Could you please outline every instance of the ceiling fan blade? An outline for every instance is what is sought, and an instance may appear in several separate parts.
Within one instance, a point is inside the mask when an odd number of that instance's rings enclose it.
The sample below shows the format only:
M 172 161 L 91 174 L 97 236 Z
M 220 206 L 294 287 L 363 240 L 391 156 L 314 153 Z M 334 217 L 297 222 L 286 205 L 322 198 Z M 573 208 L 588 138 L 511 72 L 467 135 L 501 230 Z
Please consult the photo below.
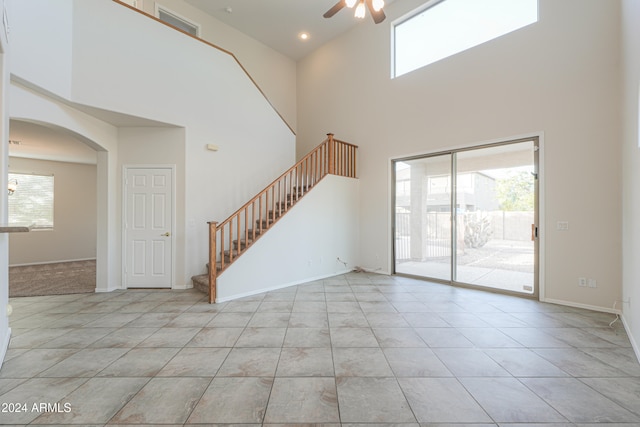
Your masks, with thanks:
M 337 3 L 331 8 L 322 16 L 325 18 L 329 18 L 336 14 L 339 11 L 346 6 L 346 0 L 341 0 Z
M 380 10 L 376 12 L 373 7 L 372 0 L 366 0 L 366 3 L 369 11 L 375 24 L 379 24 L 385 20 L 386 16 L 384 13 L 383 9 L 380 9 Z

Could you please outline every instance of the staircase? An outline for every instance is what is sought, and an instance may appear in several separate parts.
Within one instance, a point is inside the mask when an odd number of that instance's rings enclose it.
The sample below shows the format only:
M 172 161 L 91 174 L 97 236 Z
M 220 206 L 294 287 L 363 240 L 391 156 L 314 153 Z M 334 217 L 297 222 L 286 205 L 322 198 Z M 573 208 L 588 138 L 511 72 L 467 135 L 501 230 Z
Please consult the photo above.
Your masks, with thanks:
M 206 274 L 191 277 L 195 288 L 209 295 L 209 303 L 216 302 L 216 285 L 217 277 L 242 255 L 323 178 L 328 174 L 356 178 L 356 160 L 357 146 L 333 138 L 331 132 L 324 141 L 234 213 L 221 223 L 209 222 L 209 261 Z

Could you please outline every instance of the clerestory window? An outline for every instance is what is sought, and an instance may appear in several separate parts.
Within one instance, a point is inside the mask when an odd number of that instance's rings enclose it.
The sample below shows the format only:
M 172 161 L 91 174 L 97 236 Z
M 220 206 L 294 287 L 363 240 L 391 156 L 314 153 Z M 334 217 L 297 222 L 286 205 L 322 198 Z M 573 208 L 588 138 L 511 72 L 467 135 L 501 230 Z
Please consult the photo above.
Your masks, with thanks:
M 536 22 L 538 18 L 538 5 L 536 0 L 431 0 L 421 7 L 392 24 L 393 53 L 392 66 L 392 77 L 397 77 L 440 60 L 489 41 Z

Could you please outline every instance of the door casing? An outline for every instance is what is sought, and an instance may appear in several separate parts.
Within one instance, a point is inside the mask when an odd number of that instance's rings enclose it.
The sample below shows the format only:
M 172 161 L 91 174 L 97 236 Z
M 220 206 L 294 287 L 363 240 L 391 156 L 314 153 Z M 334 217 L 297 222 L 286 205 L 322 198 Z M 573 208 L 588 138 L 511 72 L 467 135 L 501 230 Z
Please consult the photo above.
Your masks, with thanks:
M 122 242 L 121 246 L 122 262 L 122 283 L 121 288 L 126 290 L 129 286 L 127 279 L 128 258 L 127 239 L 128 237 L 126 224 L 128 203 L 127 200 L 128 193 L 126 183 L 128 174 L 131 170 L 140 169 L 163 169 L 171 171 L 171 181 L 170 185 L 171 191 L 171 197 L 170 208 L 172 217 L 170 235 L 167 240 L 169 240 L 171 248 L 171 257 L 170 264 L 171 270 L 169 288 L 175 288 L 176 260 L 176 241 L 175 237 L 176 223 L 176 165 L 158 164 L 159 165 L 139 164 L 133 164 L 129 165 L 123 165 L 121 186 L 122 192 Z
M 536 168 L 535 193 L 535 224 L 536 230 L 535 249 L 534 253 L 535 259 L 534 280 L 535 286 L 534 293 L 530 295 L 466 284 L 452 280 L 441 280 L 415 276 L 415 278 L 448 284 L 459 287 L 464 287 L 514 295 L 521 297 L 537 299 L 541 301 L 545 301 L 545 285 L 544 281 L 545 259 L 544 235 L 545 231 L 544 174 L 544 131 L 527 135 L 520 135 L 509 138 L 480 142 L 476 144 L 455 147 L 445 150 L 430 152 L 416 153 L 408 156 L 390 157 L 389 167 L 390 175 L 389 222 L 391 255 L 389 260 L 391 274 L 405 276 L 409 275 L 396 272 L 395 234 L 396 218 L 395 212 L 396 190 L 395 161 L 409 160 L 458 152 L 533 140 L 536 148 L 534 154 L 534 160 Z M 452 251 L 455 251 L 455 239 L 453 239 Z M 451 230 L 456 230 L 454 225 Z M 451 173 L 455 173 L 455 168 Z

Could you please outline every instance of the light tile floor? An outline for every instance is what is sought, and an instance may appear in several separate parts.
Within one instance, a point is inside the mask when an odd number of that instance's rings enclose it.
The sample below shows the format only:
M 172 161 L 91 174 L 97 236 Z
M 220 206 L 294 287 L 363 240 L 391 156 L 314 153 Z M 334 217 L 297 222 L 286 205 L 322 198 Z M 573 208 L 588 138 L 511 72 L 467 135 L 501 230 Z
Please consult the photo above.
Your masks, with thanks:
M 12 299 L 12 341 L 0 374 L 0 425 L 103 425 L 322 424 L 327 426 L 375 424 L 475 427 L 640 426 L 640 368 L 620 321 L 609 327 L 615 316 L 506 296 L 397 277 L 353 273 L 217 305 L 206 304 L 204 295 L 191 291 L 132 290 L 102 294 L 86 294 Z

